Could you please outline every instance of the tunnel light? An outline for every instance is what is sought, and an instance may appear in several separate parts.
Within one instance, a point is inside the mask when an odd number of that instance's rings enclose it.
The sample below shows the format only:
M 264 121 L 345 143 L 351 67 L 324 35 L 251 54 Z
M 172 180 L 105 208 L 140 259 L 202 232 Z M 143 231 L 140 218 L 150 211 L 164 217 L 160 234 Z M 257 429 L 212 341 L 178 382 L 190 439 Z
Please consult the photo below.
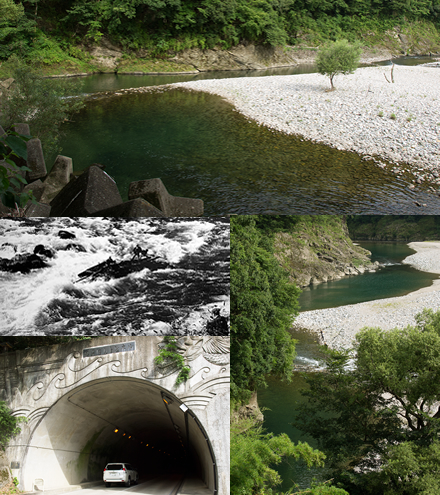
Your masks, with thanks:
M 183 403 L 180 405 L 180 409 L 185 413 L 188 409 L 188 407 L 184 404 Z
M 127 434 L 125 433 L 122 435 L 125 436 Z
M 117 428 L 113 431 L 116 433 L 119 431 Z
M 162 395 L 162 398 L 164 402 L 168 405 L 172 404 L 173 402 L 173 400 L 169 397 L 165 395 Z
M 130 439 L 131 439 L 131 436 L 127 437 Z

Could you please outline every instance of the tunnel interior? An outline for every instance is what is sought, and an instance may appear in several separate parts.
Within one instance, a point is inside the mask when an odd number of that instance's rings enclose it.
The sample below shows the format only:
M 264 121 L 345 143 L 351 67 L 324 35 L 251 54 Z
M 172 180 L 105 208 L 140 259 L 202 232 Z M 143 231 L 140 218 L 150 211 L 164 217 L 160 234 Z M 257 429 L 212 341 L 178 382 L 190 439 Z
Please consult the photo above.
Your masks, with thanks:
M 35 480 L 44 480 L 45 489 L 57 488 L 89 481 L 101 480 L 104 468 L 108 462 L 128 462 L 138 469 L 140 481 L 163 475 L 183 475 L 200 479 L 213 491 L 216 483 L 212 450 L 205 432 L 195 416 L 171 393 L 146 380 L 113 377 L 90 382 L 67 393 L 50 408 L 36 428 L 29 443 L 24 469 L 24 490 L 34 490 Z

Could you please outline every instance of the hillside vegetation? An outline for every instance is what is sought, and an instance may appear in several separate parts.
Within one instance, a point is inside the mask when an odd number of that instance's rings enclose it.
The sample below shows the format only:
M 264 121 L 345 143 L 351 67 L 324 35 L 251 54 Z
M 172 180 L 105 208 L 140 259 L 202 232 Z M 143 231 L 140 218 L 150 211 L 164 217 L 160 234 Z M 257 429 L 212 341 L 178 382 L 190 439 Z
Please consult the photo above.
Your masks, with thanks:
M 406 242 L 413 241 L 440 240 L 440 216 L 432 216 L 418 215 L 414 216 L 404 215 L 387 216 L 375 215 L 362 215 L 360 216 L 349 216 L 347 220 L 348 227 L 351 237 L 356 240 L 402 241 Z
M 440 0 L 202 0 L 22 0 L 0 0 L 0 59 L 6 60 L 14 54 L 47 65 L 63 65 L 66 69 L 93 70 L 94 62 L 90 54 L 90 48 L 108 40 L 122 48 L 124 60 L 150 60 L 170 57 L 170 53 L 196 47 L 202 49 L 212 48 L 227 49 L 244 42 L 274 46 L 298 46 L 315 47 L 326 41 L 345 38 L 351 41 L 360 40 L 364 46 L 384 46 L 398 48 L 402 35 L 409 51 L 412 44 L 421 44 L 425 52 L 436 51 L 439 46 Z M 164 63 L 162 70 L 170 70 L 170 66 Z

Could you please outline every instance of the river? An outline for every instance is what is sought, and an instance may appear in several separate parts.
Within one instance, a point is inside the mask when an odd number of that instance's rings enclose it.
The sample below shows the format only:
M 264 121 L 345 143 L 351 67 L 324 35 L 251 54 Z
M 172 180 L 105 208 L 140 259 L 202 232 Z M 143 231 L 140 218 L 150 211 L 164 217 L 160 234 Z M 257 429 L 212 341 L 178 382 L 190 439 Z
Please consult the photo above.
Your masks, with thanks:
M 0 335 L 109 335 L 211 334 L 217 307 L 223 317 L 229 313 L 229 223 L 227 219 L 213 218 L 178 218 L 173 219 L 153 218 L 131 219 L 97 218 L 55 218 L 3 219 L 0 225 L 0 259 L 11 260 L 29 256 L 39 244 L 52 251 L 52 256 L 45 260 L 47 266 L 24 273 L 0 271 Z M 111 272 L 110 276 L 89 277 L 80 274 L 110 259 L 115 263 L 131 266 L 136 254 L 136 248 L 149 251 L 141 257 L 159 261 L 158 267 L 140 265 L 139 269 L 121 273 Z
M 439 275 L 419 271 L 400 263 L 404 258 L 415 252 L 405 244 L 397 243 L 360 242 L 359 244 L 372 252 L 372 261 L 378 260 L 386 266 L 375 273 L 346 277 L 340 280 L 305 288 L 299 298 L 301 311 L 340 306 L 375 299 L 399 296 L 430 285 Z M 293 415 L 298 403 L 303 400 L 299 390 L 305 387 L 305 382 L 299 372 L 295 372 L 291 384 L 271 377 L 268 381 L 268 387 L 258 390 L 258 400 L 260 408 L 268 408 L 264 413 L 264 427 L 275 434 L 286 432 L 294 442 L 306 441 L 317 449 L 317 442 L 291 426 Z M 285 463 L 277 467 L 284 484 L 278 489 L 286 491 L 292 486 L 292 479 L 302 488 L 308 488 L 313 477 L 325 480 L 325 470 L 317 468 L 308 470 L 304 464 L 292 462 L 289 465 Z M 319 370 L 319 345 L 316 337 L 311 333 L 291 330 L 292 336 L 298 340 L 295 364 L 298 368 L 313 368 Z
M 61 143 L 64 155 L 72 157 L 75 171 L 79 171 L 94 163 L 105 164 L 107 173 L 115 178 L 123 198 L 127 200 L 128 186 L 132 181 L 160 177 L 172 195 L 203 199 L 206 215 L 245 214 L 268 214 L 371 213 L 384 214 L 421 213 L 415 202 L 428 205 L 423 209 L 425 214 L 438 212 L 438 198 L 419 189 L 409 190 L 412 177 L 408 175 L 397 177 L 388 169 L 383 170 L 355 153 L 341 151 L 305 140 L 300 137 L 274 132 L 233 111 L 233 107 L 218 96 L 156 86 L 161 84 L 199 77 L 245 77 L 257 75 L 286 74 L 301 70 L 311 72 L 311 67 L 307 67 L 267 71 L 247 71 L 179 76 L 132 76 L 102 75 L 84 79 L 86 92 L 110 90 L 113 96 L 88 101 L 86 107 L 61 129 L 64 134 Z M 147 93 L 121 95 L 114 91 L 126 87 L 155 86 Z M 52 157 L 47 160 L 49 165 L 54 161 Z

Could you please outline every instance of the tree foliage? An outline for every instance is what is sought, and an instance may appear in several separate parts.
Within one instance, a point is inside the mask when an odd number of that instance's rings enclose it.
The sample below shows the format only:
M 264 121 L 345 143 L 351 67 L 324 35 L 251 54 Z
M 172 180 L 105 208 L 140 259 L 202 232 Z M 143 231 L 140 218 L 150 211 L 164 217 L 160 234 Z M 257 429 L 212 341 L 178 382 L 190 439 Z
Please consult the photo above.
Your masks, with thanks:
M 302 405 L 294 424 L 318 440 L 320 448 L 327 454 L 329 464 L 350 493 L 377 493 L 396 494 L 435 493 L 440 481 L 440 469 L 431 467 L 439 464 L 440 407 L 438 403 L 440 395 L 440 311 L 425 310 L 417 317 L 417 325 L 386 332 L 378 328 L 365 328 L 356 336 L 355 355 L 351 355 L 348 351 L 327 351 L 327 372 L 307 377 L 310 389 L 302 393 L 309 399 Z
M 440 0 L 389 0 L 385 2 L 377 0 L 143 0 L 27 0 L 21 3 L 10 0 L 0 0 L 0 12 L 8 9 L 8 15 L 0 20 L 0 58 L 7 58 L 13 53 L 23 56 L 27 53 L 50 50 L 50 43 L 39 35 L 46 32 L 67 51 L 74 50 L 71 44 L 96 43 L 104 36 L 109 37 L 130 49 L 149 49 L 150 53 L 159 56 L 167 51 L 196 47 L 204 49 L 216 46 L 228 48 L 244 41 L 249 41 L 272 46 L 295 45 L 299 40 L 310 45 L 321 44 L 323 40 L 357 39 L 363 34 L 392 29 L 396 23 L 411 20 L 425 20 L 436 22 L 440 19 Z
M 272 240 L 270 236 L 262 234 L 256 226 L 256 220 L 250 216 L 231 217 L 231 331 L 232 377 L 231 394 L 237 397 L 244 390 L 252 390 L 265 383 L 265 377 L 270 374 L 288 377 L 292 374 L 292 364 L 295 354 L 294 342 L 287 330 L 290 326 L 293 316 L 297 314 L 299 289 L 288 281 L 288 276 L 279 265 L 272 252 Z
M 297 460 L 301 459 L 306 463 L 307 467 L 324 465 L 325 455 L 304 443 L 294 444 L 285 433 L 277 436 L 264 433 L 261 426 L 254 425 L 247 419 L 231 425 L 231 494 L 250 495 L 259 493 L 272 494 L 275 486 L 281 483 L 281 479 L 277 471 L 272 467 L 279 464 L 286 458 Z M 334 493 L 344 495 L 344 491 Z M 333 493 L 332 492 L 315 492 L 318 493 Z M 316 493 L 310 491 L 306 493 Z
M 25 421 L 25 417 L 18 417 L 12 416 L 10 409 L 9 409 L 4 401 L 0 401 L 0 449 L 4 451 L 8 444 L 9 440 L 16 435 L 20 433 L 21 430 L 18 426 L 19 423 Z
M 6 129 L 19 122 L 29 124 L 32 135 L 40 139 L 46 154 L 54 153 L 59 150 L 58 141 L 60 134 L 60 126 L 74 113 L 83 107 L 83 100 L 79 97 L 72 98 L 71 95 L 78 92 L 77 83 L 70 81 L 60 81 L 44 78 L 39 72 L 37 67 L 28 64 L 15 57 L 15 67 L 13 75 L 15 81 L 8 90 L 4 90 L 0 98 L 0 105 L 2 109 L 0 116 L 0 124 Z
M 27 183 L 24 177 L 25 173 L 30 170 L 27 166 L 20 164 L 20 159 L 27 160 L 27 153 L 26 142 L 32 137 L 19 134 L 13 130 L 9 130 L 2 136 L 0 136 L 0 159 L 9 166 L 0 165 L 0 200 L 5 207 L 14 208 L 15 206 L 24 207 L 29 200 L 36 202 L 32 192 L 21 192 L 21 187 Z M 17 159 L 19 164 L 16 163 Z
M 327 45 L 319 49 L 315 62 L 319 73 L 329 77 L 331 85 L 331 89 L 334 89 L 333 79 L 338 74 L 342 74 L 346 75 L 354 72 L 358 66 L 362 50 L 358 44 L 350 45 L 347 40 L 340 40 Z

